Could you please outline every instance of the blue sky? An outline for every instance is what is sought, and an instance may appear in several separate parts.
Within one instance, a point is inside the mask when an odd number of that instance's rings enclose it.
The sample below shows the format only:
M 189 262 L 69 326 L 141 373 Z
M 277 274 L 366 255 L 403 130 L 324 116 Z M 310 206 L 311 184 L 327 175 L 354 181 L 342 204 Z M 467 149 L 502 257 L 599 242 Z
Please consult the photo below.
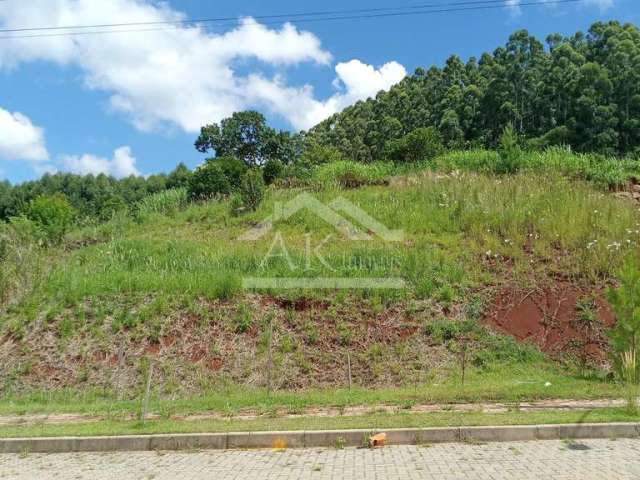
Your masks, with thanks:
M 587 29 L 594 21 L 614 19 L 640 24 L 640 7 L 637 0 L 592 0 L 584 4 L 447 13 L 390 18 L 295 24 L 289 27 L 246 20 L 243 25 L 201 29 L 194 28 L 76 37 L 0 39 L 0 176 L 14 183 L 39 177 L 44 171 L 104 172 L 118 176 L 168 171 L 181 161 L 192 167 L 204 159 L 192 146 L 200 124 L 219 119 L 236 109 L 253 108 L 261 110 L 276 128 L 303 129 L 352 102 L 388 87 L 419 66 L 440 65 L 452 52 L 466 58 L 500 46 L 515 29 L 526 28 L 541 39 L 553 32 L 568 34 Z M 151 21 L 181 18 L 242 17 L 308 11 L 388 7 L 395 3 L 383 0 L 327 1 L 317 4 L 288 1 L 235 1 L 175 0 L 164 3 L 140 0 L 7 0 L 0 3 L 0 28 Z M 432 0 L 422 3 L 450 3 L 456 0 Z

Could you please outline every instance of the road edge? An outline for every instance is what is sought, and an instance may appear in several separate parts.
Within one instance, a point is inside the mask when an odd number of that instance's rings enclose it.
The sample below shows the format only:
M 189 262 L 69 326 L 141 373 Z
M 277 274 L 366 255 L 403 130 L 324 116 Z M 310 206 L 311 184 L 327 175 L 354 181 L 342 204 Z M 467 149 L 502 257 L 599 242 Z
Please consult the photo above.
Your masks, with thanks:
M 218 433 L 131 435 L 117 436 L 0 438 L 0 453 L 42 453 L 97 452 L 215 449 L 289 448 L 332 447 L 336 448 L 365 446 L 371 434 L 381 432 L 386 433 L 388 445 L 401 445 L 458 442 L 492 442 L 600 438 L 640 438 L 640 423 L 628 422 L 624 423 L 601 423 L 495 426 L 382 429 L 282 431 L 276 432 L 240 432 Z

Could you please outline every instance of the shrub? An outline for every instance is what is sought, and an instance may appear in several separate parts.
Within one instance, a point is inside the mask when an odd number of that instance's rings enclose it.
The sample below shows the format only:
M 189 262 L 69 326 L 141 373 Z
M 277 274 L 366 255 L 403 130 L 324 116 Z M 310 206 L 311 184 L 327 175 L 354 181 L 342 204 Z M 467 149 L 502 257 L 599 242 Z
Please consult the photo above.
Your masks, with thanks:
M 224 175 L 228 180 L 231 190 L 237 190 L 241 188 L 243 177 L 247 171 L 248 168 L 245 163 L 241 160 L 232 156 L 225 156 L 214 159 L 221 168 Z
M 510 122 L 505 128 L 500 138 L 499 153 L 499 161 L 496 167 L 495 173 L 502 174 L 508 174 L 517 172 L 519 170 L 522 152 L 518 143 L 518 136 Z
M 640 358 L 637 354 L 640 343 L 640 269 L 636 262 L 629 261 L 620 273 L 619 278 L 620 284 L 617 289 L 611 289 L 608 293 L 609 300 L 616 315 L 616 325 L 609 331 L 614 355 L 614 364 L 620 378 L 625 379 L 625 373 L 631 370 L 630 366 L 625 364 L 623 360 L 626 355 L 638 362 Z M 637 362 L 633 371 L 638 372 L 640 366 Z
M 240 192 L 245 209 L 252 211 L 256 210 L 263 199 L 265 187 L 262 176 L 259 170 L 255 169 L 250 169 L 243 178 Z
M 336 162 L 344 160 L 341 151 L 332 146 L 327 146 L 314 143 L 303 151 L 299 163 L 300 163 L 309 167 Z
M 111 195 L 99 204 L 99 210 L 97 216 L 99 220 L 105 222 L 110 220 L 119 213 L 127 211 L 127 205 L 122 197 L 117 195 Z
M 387 158 L 396 162 L 416 162 L 424 160 L 430 160 L 441 154 L 444 148 L 442 138 L 437 129 L 432 126 L 427 128 L 419 128 L 413 131 L 402 138 L 389 141 L 385 147 L 385 154 Z
M 470 321 L 457 322 L 442 318 L 429 322 L 424 325 L 424 333 L 433 339 L 437 344 L 443 344 L 456 339 L 460 336 L 469 333 L 473 331 L 475 327 L 474 323 Z
M 59 194 L 48 196 L 39 196 L 30 202 L 25 211 L 25 216 L 37 224 L 40 229 L 44 232 L 48 241 L 52 243 L 59 243 L 72 225 L 76 214 L 75 210 L 64 195 Z
M 209 159 L 195 170 L 189 181 L 188 190 L 189 197 L 193 199 L 209 199 L 219 195 L 228 194 L 231 190 L 231 184 L 225 175 L 221 165 L 216 162 L 215 159 Z
M 184 163 L 179 163 L 173 171 L 169 173 L 167 177 L 166 186 L 169 189 L 187 188 L 191 177 L 192 173 Z
M 265 164 L 263 170 L 263 179 L 265 184 L 269 185 L 278 179 L 282 177 L 284 170 L 284 165 L 280 160 L 276 159 L 269 159 Z

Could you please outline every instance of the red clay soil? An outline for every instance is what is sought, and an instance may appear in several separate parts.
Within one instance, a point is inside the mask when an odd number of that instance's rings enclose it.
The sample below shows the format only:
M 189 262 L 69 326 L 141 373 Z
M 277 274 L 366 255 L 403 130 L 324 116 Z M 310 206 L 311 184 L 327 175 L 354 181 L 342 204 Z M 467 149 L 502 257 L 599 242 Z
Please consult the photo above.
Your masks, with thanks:
M 606 357 L 608 345 L 604 330 L 615 323 L 614 314 L 609 304 L 603 298 L 602 293 L 582 290 L 573 285 L 560 283 L 556 283 L 551 286 L 541 287 L 527 291 L 516 290 L 512 288 L 505 288 L 496 297 L 485 318 L 486 323 L 499 331 L 510 335 L 523 342 L 530 342 L 552 356 L 558 357 L 572 354 L 584 361 L 588 360 L 603 361 Z M 587 309 L 594 314 L 590 317 L 578 305 L 588 305 Z

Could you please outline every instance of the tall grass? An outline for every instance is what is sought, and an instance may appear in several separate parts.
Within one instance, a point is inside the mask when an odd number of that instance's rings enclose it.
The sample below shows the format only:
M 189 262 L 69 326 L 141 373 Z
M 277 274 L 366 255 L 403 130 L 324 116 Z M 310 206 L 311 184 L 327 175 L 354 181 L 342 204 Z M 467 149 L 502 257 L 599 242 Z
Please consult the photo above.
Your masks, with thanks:
M 471 174 L 462 174 L 443 178 L 426 176 L 408 187 L 371 186 L 353 190 L 330 187 L 313 194 L 327 204 L 338 196 L 344 197 L 389 228 L 405 231 L 404 242 L 388 243 L 375 236 L 369 241 L 351 241 L 336 233 L 333 227 L 310 211 L 302 211 L 290 218 L 276 223 L 272 232 L 256 242 L 242 242 L 237 239 L 245 230 L 273 212 L 274 204 L 295 197 L 296 191 L 274 191 L 257 211 L 246 216 L 232 217 L 223 201 L 191 206 L 172 217 L 157 215 L 139 224 L 132 222 L 119 235 L 104 243 L 86 246 L 71 253 L 69 260 L 56 267 L 39 291 L 42 299 L 72 303 L 88 297 L 106 295 L 168 293 L 219 298 L 228 298 L 240 292 L 242 277 L 402 277 L 409 287 L 403 292 L 384 292 L 392 299 L 399 295 L 445 302 L 463 296 L 468 288 L 489 281 L 492 274 L 484 265 L 492 263 L 512 266 L 515 274 L 540 270 L 559 273 L 592 282 L 611 278 L 629 253 L 637 249 L 640 238 L 640 215 L 627 202 L 597 191 L 587 184 L 557 176 L 523 173 L 515 176 L 495 177 Z M 274 242 L 276 231 L 282 236 L 287 255 Z M 313 291 L 296 293 L 323 297 L 327 292 Z M 310 244 L 312 253 L 317 246 L 323 261 L 314 254 L 308 258 Z M 376 291 L 364 289 L 363 295 L 375 295 Z
M 595 154 L 574 153 L 568 147 L 551 147 L 541 152 L 523 152 L 519 158 L 518 169 L 522 171 L 550 174 L 560 174 L 570 177 L 590 181 L 607 188 L 616 188 L 624 186 L 632 179 L 640 179 L 640 160 L 628 158 L 621 159 Z M 450 152 L 434 160 L 434 167 L 446 170 L 460 170 L 477 172 L 492 173 L 496 172 L 500 165 L 500 156 L 498 152 L 483 150 L 467 150 Z
M 183 188 L 167 190 L 145 197 L 137 203 L 137 211 L 139 215 L 158 214 L 170 215 L 185 207 L 188 202 L 188 197 L 186 189 Z
M 39 231 L 34 223 L 24 218 L 14 218 L 10 223 L 0 223 L 0 313 L 9 305 L 17 303 L 30 292 L 33 287 L 41 282 L 50 265 L 45 260 L 47 252 L 43 247 L 43 234 Z
M 313 175 L 313 179 L 320 184 L 324 186 L 351 186 L 347 183 L 352 182 L 354 186 L 380 181 L 391 175 L 394 171 L 394 167 L 392 163 L 382 162 L 367 164 L 351 161 L 338 161 L 322 165 L 315 169 Z

